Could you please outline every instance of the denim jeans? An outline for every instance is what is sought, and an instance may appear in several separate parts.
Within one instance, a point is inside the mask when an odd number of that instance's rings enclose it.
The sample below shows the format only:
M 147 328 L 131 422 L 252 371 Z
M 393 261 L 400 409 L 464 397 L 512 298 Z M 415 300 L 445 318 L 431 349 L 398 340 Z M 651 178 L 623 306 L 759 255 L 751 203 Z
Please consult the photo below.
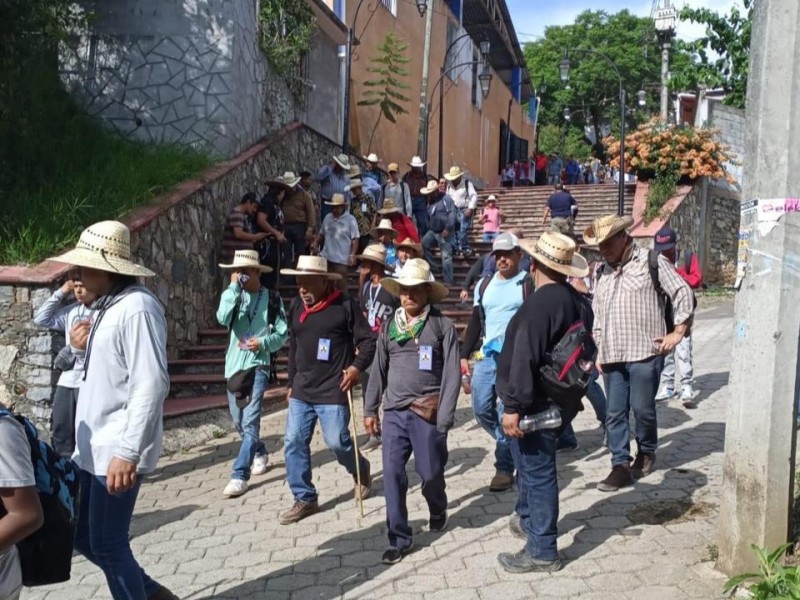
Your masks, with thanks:
M 427 214 L 428 203 L 425 196 L 412 196 L 411 199 L 413 216 L 416 222 L 418 233 L 422 238 L 428 230 L 428 212 Z
M 680 372 L 680 380 L 682 388 L 687 388 L 691 389 L 693 385 L 693 346 L 691 336 L 685 336 L 671 353 L 665 356 L 663 370 L 661 376 L 661 387 L 673 389 L 675 384 L 676 366 Z
M 457 251 L 465 252 L 470 250 L 469 237 L 469 232 L 471 227 L 472 217 L 466 217 L 463 210 L 457 210 L 456 213 L 457 220 L 459 224 L 459 228 L 456 234 L 455 238 L 454 250 Z
M 663 360 L 662 356 L 654 356 L 641 361 L 629 363 L 616 363 L 603 365 L 605 387 L 608 401 L 607 432 L 608 446 L 612 456 L 612 466 L 629 463 L 633 458 L 630 453 L 630 429 L 629 414 L 632 409 L 635 419 L 635 436 L 638 452 L 655 453 L 658 441 L 657 420 L 655 401 Z
M 484 232 L 483 235 L 482 241 L 485 243 L 492 243 L 494 240 L 499 234 L 498 232 Z
M 299 256 L 306 254 L 306 239 L 307 223 L 293 223 L 286 224 L 284 234 L 287 239 L 287 245 L 286 258 L 288 262 L 282 266 L 286 267 L 290 265 L 296 266 Z
M 496 363 L 494 359 L 489 358 L 475 362 L 472 377 L 472 403 L 474 415 L 477 421 L 496 441 L 495 456 L 495 469 L 503 473 L 513 474 L 515 465 L 512 455 L 510 438 L 505 435 L 502 425 L 502 418 L 504 411 L 503 403 L 498 399 L 495 388 L 496 376 Z
M 589 385 L 586 392 L 586 397 L 590 402 L 594 410 L 597 420 L 603 425 L 605 425 L 607 416 L 607 400 L 604 391 L 597 382 L 600 373 L 595 369 L 591 376 Z M 571 423 L 565 427 L 563 432 L 559 439 L 560 443 L 571 446 L 576 446 L 578 442 Z
M 106 487 L 106 477 L 94 475 L 81 469 L 80 474 L 80 509 L 75 541 L 75 547 L 88 560 L 100 568 L 105 575 L 113 600 L 145 600 L 159 590 L 159 584 L 149 577 L 139 565 L 134 557 L 129 544 L 129 529 L 141 481 L 140 477 L 129 491 L 113 495 L 109 494 Z
M 528 434 L 521 438 L 514 438 L 511 445 L 515 463 L 517 467 L 517 479 L 519 494 L 515 511 L 520 518 L 523 530 L 527 532 L 526 553 L 532 557 L 541 560 L 550 561 L 558 559 L 557 546 L 557 525 L 559 513 L 556 459 L 556 446 L 558 430 L 540 430 Z
M 356 474 L 356 467 L 353 444 L 349 430 L 350 411 L 348 406 L 342 405 L 314 404 L 291 398 L 289 402 L 289 407 L 286 425 L 284 450 L 288 484 L 295 500 L 306 502 L 318 501 L 317 491 L 312 482 L 312 476 L 310 444 L 317 421 L 319 421 L 325 443 L 334 454 L 337 460 L 355 480 Z M 369 469 L 369 462 L 360 454 L 360 471 L 362 475 Z
M 425 260 L 432 266 L 434 259 L 432 249 L 433 245 L 438 245 L 441 252 L 442 269 L 444 282 L 448 284 L 453 284 L 454 280 L 453 275 L 452 247 L 449 238 L 445 238 L 439 233 L 435 233 L 429 229 L 422 238 Z
M 240 449 L 233 466 L 232 479 L 248 481 L 251 475 L 251 466 L 255 456 L 266 456 L 267 450 L 264 444 L 260 439 L 260 424 L 262 409 L 263 394 L 267 386 L 267 372 L 257 368 L 249 404 L 242 409 L 237 406 L 234 395 L 228 391 L 229 409 L 235 429 L 243 439 Z

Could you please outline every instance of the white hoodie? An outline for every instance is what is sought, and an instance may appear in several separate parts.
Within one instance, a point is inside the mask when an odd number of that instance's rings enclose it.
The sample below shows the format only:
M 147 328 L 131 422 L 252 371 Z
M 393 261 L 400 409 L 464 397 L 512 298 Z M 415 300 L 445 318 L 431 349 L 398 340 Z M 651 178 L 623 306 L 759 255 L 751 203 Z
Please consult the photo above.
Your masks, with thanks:
M 76 412 L 76 450 L 73 457 L 80 468 L 99 476 L 105 476 L 112 458 L 117 457 L 137 464 L 139 474 L 154 471 L 161 450 L 163 403 L 169 389 L 166 346 L 166 322 L 163 309 L 158 299 L 143 286 L 132 285 L 112 299 L 106 311 L 100 310 L 107 298 L 102 299 L 97 303 L 86 354 L 85 378 L 82 382 Z

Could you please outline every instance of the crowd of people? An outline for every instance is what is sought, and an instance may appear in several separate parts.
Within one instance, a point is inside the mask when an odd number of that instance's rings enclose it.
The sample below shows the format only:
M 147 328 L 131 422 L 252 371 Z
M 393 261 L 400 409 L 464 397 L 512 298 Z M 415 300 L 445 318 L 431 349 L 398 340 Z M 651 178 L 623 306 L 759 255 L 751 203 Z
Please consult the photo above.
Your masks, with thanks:
M 287 412 L 284 443 L 286 479 L 294 500 L 278 518 L 287 527 L 320 512 L 319 491 L 313 483 L 310 443 L 318 423 L 324 441 L 353 482 L 353 496 L 361 501 L 372 493 L 375 471 L 365 453 L 381 447 L 388 544 L 377 562 L 399 563 L 415 547 L 406 504 L 408 489 L 407 464 L 412 454 L 429 512 L 428 530 L 441 533 L 449 526 L 445 472 L 449 437 L 460 392 L 471 395 L 473 415 L 495 446 L 495 473 L 487 485 L 493 494 L 516 489 L 518 496 L 508 532 L 525 544 L 518 552 L 500 554 L 497 561 L 509 573 L 558 570 L 558 495 L 556 453 L 579 447 L 571 423 L 586 397 L 592 405 L 610 454 L 610 472 L 596 487 L 611 493 L 654 471 L 658 441 L 656 402 L 678 395 L 676 369 L 680 370 L 680 398 L 687 409 L 693 408 L 691 331 L 694 309 L 693 292 L 702 282 L 696 254 L 677 251 L 677 234 L 666 227 L 656 235 L 654 251 L 636 245 L 629 232 L 633 219 L 613 214 L 596 219 L 582 232 L 583 244 L 597 247 L 604 260 L 591 264 L 582 256 L 573 233 L 576 202 L 565 189 L 557 189 L 549 206 L 551 228 L 534 241 L 509 227 L 494 195 L 478 213 L 479 194 L 460 167 L 454 165 L 441 180 L 428 177 L 420 157 L 413 157 L 405 177 L 390 163 L 385 181 L 372 154 L 357 174 L 343 154 L 314 174 L 287 172 L 273 180 L 260 202 L 255 193 L 246 193 L 228 217 L 222 263 L 225 280 L 216 318 L 229 332 L 224 364 L 230 414 L 241 443 L 223 493 L 228 498 L 246 494 L 250 478 L 267 472 L 271 463 L 260 434 L 263 393 L 275 381 L 275 353 L 288 344 Z M 123 224 L 106 220 L 85 229 L 75 249 L 54 259 L 75 267 L 66 281 L 37 311 L 35 324 L 64 332 L 68 341 L 55 366 L 62 372 L 53 402 L 53 446 L 80 469 L 80 510 L 74 548 L 103 571 L 114 600 L 169 600 L 179 597 L 152 579 L 136 561 L 127 538 L 141 482 L 155 469 L 161 448 L 163 403 L 169 389 L 165 310 L 141 280 L 154 274 L 132 260 L 129 231 Z M 0 600 L 17 599 L 21 585 L 20 560 L 14 547 L 41 524 L 42 516 L 30 462 L 30 447 L 17 422 L 0 416 Z M 452 254 L 470 256 L 469 229 L 476 219 L 492 251 L 476 259 L 459 298 L 474 305 L 463 339 L 441 308 L 453 285 Z M 370 440 L 359 449 L 349 429 L 357 411 Z M 296 282 L 297 294 L 286 307 L 276 288 L 281 280 Z M 442 283 L 435 275 L 433 247 L 440 249 Z M 348 275 L 358 269 L 357 293 L 348 294 Z M 355 410 L 352 391 L 361 385 L 363 406 Z M 311 180 L 319 182 L 321 204 L 312 199 Z
M 501 173 L 501 185 L 505 187 L 555 185 L 601 184 L 614 178 L 613 169 L 596 156 L 592 156 L 588 160 L 582 161 L 571 155 L 563 159 L 560 152 L 553 152 L 549 154 L 537 151 L 529 160 L 516 160 L 507 164 Z

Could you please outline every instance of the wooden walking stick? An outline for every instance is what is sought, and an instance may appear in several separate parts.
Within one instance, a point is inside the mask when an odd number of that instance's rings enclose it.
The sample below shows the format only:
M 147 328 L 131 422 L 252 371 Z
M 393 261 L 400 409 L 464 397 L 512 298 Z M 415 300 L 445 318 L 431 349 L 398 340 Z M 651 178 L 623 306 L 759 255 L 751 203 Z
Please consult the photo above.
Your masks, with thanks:
M 356 473 L 356 480 L 358 488 L 358 500 L 361 519 L 364 517 L 364 512 L 362 492 L 361 478 L 359 454 L 357 437 L 358 433 L 355 410 L 352 395 L 352 391 L 348 389 L 347 393 L 353 428 L 353 440 L 355 457 Z

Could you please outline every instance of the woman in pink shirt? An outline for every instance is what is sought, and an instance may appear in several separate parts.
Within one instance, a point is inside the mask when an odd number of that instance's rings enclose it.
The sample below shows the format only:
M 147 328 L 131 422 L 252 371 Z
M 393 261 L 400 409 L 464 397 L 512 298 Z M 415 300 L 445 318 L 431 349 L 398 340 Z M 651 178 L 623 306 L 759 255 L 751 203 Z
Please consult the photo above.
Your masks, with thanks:
M 484 208 L 480 218 L 479 223 L 483 224 L 483 243 L 492 243 L 500 230 L 500 224 L 503 216 L 496 204 L 496 198 L 493 194 L 486 199 L 487 206 Z

